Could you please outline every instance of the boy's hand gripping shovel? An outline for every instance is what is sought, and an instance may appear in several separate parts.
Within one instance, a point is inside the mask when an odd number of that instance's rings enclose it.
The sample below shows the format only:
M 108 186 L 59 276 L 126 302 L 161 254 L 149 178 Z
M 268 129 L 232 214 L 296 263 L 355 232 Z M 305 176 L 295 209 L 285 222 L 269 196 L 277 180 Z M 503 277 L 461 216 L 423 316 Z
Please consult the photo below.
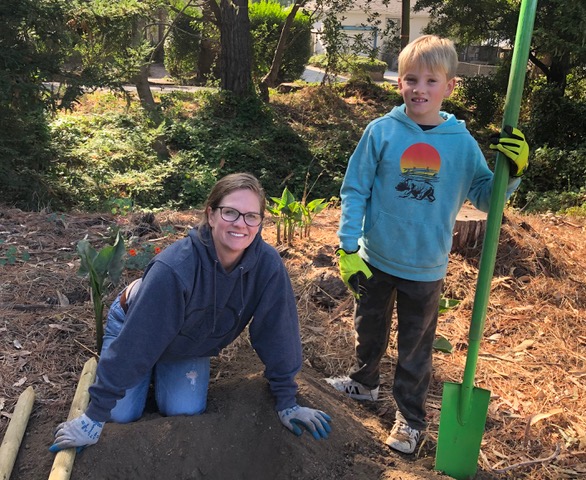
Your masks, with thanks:
M 435 468 L 458 480 L 465 480 L 471 478 L 476 474 L 481 442 L 486 420 L 490 395 L 490 391 L 473 386 L 480 344 L 485 320 L 491 281 L 493 275 L 509 175 L 509 164 L 507 158 L 499 152 L 497 156 L 492 193 L 480 264 L 469 335 L 469 345 L 462 384 L 444 383 Z M 506 125 L 517 126 L 519 111 L 528 58 L 537 0 L 522 0 L 505 105 L 502 129 Z

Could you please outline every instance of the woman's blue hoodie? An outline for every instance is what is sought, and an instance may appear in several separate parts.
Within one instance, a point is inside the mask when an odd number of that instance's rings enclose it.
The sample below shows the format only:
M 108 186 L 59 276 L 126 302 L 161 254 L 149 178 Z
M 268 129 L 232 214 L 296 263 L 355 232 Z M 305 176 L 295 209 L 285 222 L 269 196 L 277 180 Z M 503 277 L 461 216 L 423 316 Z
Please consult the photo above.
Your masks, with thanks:
M 226 272 L 218 260 L 209 229 L 205 226 L 201 232 L 192 229 L 187 237 L 174 243 L 154 258 L 145 271 L 140 289 L 130 305 L 125 322 L 120 334 L 99 360 L 96 383 L 90 389 L 91 402 L 85 414 L 95 421 L 107 421 L 117 400 L 141 378 L 148 374 L 158 360 L 183 359 L 193 357 L 214 356 L 236 339 L 248 324 L 251 342 L 265 367 L 265 374 L 276 401 L 276 411 L 293 406 L 296 402 L 297 385 L 294 379 L 301 367 L 301 346 L 295 297 L 288 274 L 277 251 L 262 240 L 260 233 L 245 251 L 241 260 L 231 272 Z

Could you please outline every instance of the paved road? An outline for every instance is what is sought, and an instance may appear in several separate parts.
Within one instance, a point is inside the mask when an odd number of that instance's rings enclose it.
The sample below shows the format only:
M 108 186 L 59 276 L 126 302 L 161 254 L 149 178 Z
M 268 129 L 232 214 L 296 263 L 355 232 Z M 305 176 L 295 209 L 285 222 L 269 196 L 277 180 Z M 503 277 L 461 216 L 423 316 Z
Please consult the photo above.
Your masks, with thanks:
M 150 72 L 149 80 L 152 90 L 160 92 L 169 91 L 193 91 L 207 88 L 209 87 L 187 86 L 176 85 L 169 80 L 168 74 L 161 64 L 155 64 L 150 67 Z M 300 80 L 313 83 L 316 82 L 321 82 L 323 78 L 323 71 L 315 67 L 307 66 Z M 391 71 L 386 71 L 384 75 L 385 81 L 395 85 L 397 84 L 397 72 Z M 60 85 L 56 82 L 45 82 L 44 85 L 50 90 L 54 92 L 59 90 Z M 137 90 L 134 86 L 126 86 L 125 90 L 133 92 Z M 343 82 L 348 79 L 342 76 L 338 76 L 336 81 Z
M 307 66 L 301 78 L 303 80 L 310 82 L 321 82 L 323 77 L 323 71 L 315 67 Z M 385 81 L 389 82 L 395 85 L 397 84 L 398 73 L 393 71 L 387 70 L 384 75 Z M 348 80 L 346 79 L 348 78 L 339 76 L 337 80 L 341 82 Z

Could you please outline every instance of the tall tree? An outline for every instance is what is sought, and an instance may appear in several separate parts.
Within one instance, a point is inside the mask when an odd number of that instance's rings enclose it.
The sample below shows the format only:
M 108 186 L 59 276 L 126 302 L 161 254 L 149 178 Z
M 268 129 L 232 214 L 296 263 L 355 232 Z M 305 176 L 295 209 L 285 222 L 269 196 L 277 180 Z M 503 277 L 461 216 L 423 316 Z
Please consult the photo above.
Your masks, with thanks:
M 221 52 L 220 56 L 221 76 L 221 88 L 232 92 L 239 96 L 246 96 L 252 92 L 252 50 L 250 30 L 250 23 L 248 15 L 248 0 L 220 0 L 220 24 Z
M 557 87 L 562 93 L 565 89 L 567 76 L 573 67 L 586 65 L 586 1 L 551 0 L 538 0 L 530 61 L 542 71 L 549 83 Z M 432 20 L 427 28 L 428 32 L 456 38 L 464 45 L 483 42 L 489 42 L 495 45 L 503 42 L 513 47 L 520 4 L 520 0 L 418 0 L 413 8 L 417 11 L 426 8 L 430 10 Z
M 38 1 L 30 0 L 1 0 L 0 5 L 0 65 L 0 161 L 0 200 L 28 208 L 33 208 L 43 204 L 46 200 L 42 175 L 52 158 L 49 143 L 47 112 L 55 108 L 43 83 L 52 79 L 59 70 L 67 43 L 66 29 L 62 21 L 62 4 L 57 0 Z

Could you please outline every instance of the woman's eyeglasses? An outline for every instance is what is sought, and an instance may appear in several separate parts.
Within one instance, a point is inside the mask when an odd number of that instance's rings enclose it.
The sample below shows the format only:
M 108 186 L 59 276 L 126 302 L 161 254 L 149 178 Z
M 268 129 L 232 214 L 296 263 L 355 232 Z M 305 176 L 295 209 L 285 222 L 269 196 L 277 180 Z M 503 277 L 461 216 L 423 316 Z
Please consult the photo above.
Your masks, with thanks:
M 221 206 L 213 207 L 220 210 L 220 214 L 223 220 L 229 222 L 236 222 L 241 215 L 244 220 L 245 224 L 251 227 L 255 227 L 260 225 L 263 219 L 262 215 L 258 213 L 252 212 L 243 213 L 231 207 Z

